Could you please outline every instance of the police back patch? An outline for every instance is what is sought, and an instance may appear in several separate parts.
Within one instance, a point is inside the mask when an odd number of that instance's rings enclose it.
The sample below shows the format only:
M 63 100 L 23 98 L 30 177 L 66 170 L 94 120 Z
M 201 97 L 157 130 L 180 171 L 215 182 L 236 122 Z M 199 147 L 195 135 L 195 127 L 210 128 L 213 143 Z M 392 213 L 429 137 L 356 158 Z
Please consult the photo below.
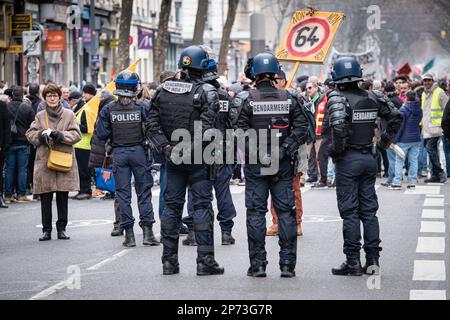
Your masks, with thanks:
M 287 101 L 269 101 L 265 102 L 257 101 L 259 102 L 253 101 L 251 101 L 250 104 L 252 106 L 254 115 L 271 114 L 289 114 L 291 101 L 289 100 Z
M 125 111 L 127 112 L 119 111 L 114 111 L 110 113 L 111 121 L 113 123 L 136 123 L 134 122 L 140 123 L 141 121 L 141 112 L 139 111 Z
M 373 122 L 377 119 L 378 115 L 378 109 L 362 109 L 358 110 L 352 110 L 352 123 L 368 123 Z
M 193 84 L 192 83 L 188 83 L 176 81 L 167 81 L 162 84 L 163 89 L 169 92 L 177 94 L 183 94 L 191 91 L 193 86 Z
M 220 107 L 219 112 L 228 112 L 229 110 L 229 101 L 227 100 L 219 100 Z

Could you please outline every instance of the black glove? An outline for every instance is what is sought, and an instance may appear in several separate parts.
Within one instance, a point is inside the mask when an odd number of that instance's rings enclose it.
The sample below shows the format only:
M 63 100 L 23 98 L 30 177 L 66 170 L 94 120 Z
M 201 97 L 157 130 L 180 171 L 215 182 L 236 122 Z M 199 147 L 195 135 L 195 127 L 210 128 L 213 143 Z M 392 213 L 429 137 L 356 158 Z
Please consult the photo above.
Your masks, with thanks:
M 167 162 L 172 162 L 171 155 L 173 147 L 170 145 L 166 145 L 163 149 L 163 151 L 165 158 Z
M 49 143 L 49 136 L 45 133 L 44 133 L 40 135 L 39 138 L 40 143 L 49 147 L 50 146 Z
M 64 137 L 64 136 L 61 132 L 57 130 L 53 130 L 50 134 L 50 138 L 52 138 L 55 142 L 59 142 L 58 143 L 63 141 Z

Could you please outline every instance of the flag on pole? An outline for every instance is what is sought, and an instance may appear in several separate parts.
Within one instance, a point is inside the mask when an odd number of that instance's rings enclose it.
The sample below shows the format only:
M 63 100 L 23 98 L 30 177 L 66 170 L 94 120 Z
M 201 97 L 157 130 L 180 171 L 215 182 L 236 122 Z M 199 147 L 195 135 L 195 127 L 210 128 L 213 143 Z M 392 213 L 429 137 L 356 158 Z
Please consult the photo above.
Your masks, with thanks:
M 397 70 L 397 74 L 400 75 L 408 75 L 410 74 L 412 70 L 409 64 L 410 63 L 407 63 L 405 64 Z
M 85 110 L 87 126 L 88 126 L 88 133 L 93 133 L 96 120 L 97 120 L 99 106 L 100 100 L 100 93 L 97 93 L 94 97 L 85 104 L 77 113 L 81 112 Z M 126 70 L 136 72 L 137 66 L 141 60 L 138 59 L 129 66 Z M 115 82 L 111 81 L 103 90 L 107 90 L 112 93 L 115 89 Z
M 433 57 L 424 67 L 422 73 L 423 74 L 427 73 L 430 70 L 434 67 L 435 57 Z

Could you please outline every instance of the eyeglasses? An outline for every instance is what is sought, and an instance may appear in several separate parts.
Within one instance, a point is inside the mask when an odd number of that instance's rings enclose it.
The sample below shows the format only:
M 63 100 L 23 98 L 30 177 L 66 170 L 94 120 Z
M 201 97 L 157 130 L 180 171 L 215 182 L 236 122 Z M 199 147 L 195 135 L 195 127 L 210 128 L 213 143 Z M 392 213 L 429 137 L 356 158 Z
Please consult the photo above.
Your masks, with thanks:
M 46 98 L 59 98 L 59 95 L 55 94 L 48 94 L 47 93 Z

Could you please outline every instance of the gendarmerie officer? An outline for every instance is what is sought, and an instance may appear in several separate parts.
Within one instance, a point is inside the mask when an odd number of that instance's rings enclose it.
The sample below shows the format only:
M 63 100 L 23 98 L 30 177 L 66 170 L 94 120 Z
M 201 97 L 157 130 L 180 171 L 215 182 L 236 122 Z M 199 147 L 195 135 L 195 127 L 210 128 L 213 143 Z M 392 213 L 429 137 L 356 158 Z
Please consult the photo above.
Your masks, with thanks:
M 228 164 L 226 160 L 227 155 L 226 140 L 226 129 L 232 129 L 231 110 L 231 106 L 232 100 L 227 91 L 222 88 L 217 80 L 219 76 L 217 72 L 217 64 L 214 59 L 210 59 L 208 66 L 202 77 L 203 81 L 210 84 L 216 88 L 219 96 L 220 108 L 217 117 L 215 127 L 220 130 L 224 138 L 223 149 L 224 147 L 223 158 L 223 163 L 219 164 L 217 175 L 213 184 L 217 201 L 217 206 L 218 210 L 217 219 L 220 225 L 222 236 L 222 245 L 233 245 L 236 241 L 232 235 L 232 229 L 234 225 L 233 219 L 236 217 L 236 210 L 232 198 L 230 190 L 230 181 L 232 177 L 234 164 Z M 195 233 L 192 224 L 192 206 L 188 204 L 188 216 L 183 218 L 183 222 L 187 225 L 189 230 L 188 237 L 181 242 L 185 245 L 197 245 L 195 238 Z M 202 46 L 209 53 L 213 52 L 209 47 Z M 192 197 L 191 193 L 189 190 L 188 202 Z
M 245 182 L 245 203 L 247 210 L 247 230 L 250 264 L 247 275 L 254 277 L 266 277 L 267 254 L 265 247 L 267 202 L 270 190 L 273 203 L 279 219 L 279 239 L 280 251 L 279 264 L 282 277 L 295 277 L 295 271 L 297 251 L 296 214 L 294 201 L 293 182 L 293 166 L 291 160 L 299 146 L 304 143 L 307 136 L 308 124 L 305 111 L 297 99 L 284 89 L 278 89 L 274 86 L 275 76 L 280 70 L 280 65 L 275 56 L 269 53 L 262 53 L 255 56 L 248 66 L 246 73 L 255 80 L 256 88 L 246 92 L 242 92 L 235 98 L 234 103 L 238 110 L 238 128 L 248 132 L 250 128 L 256 130 L 258 138 L 258 150 L 250 150 L 256 146 L 250 143 L 246 147 Z M 279 169 L 272 173 L 266 173 L 263 167 L 270 165 L 279 160 Z M 277 139 L 274 145 L 262 138 L 263 132 L 267 133 L 267 137 L 271 140 L 271 133 L 276 134 Z M 252 163 L 251 155 L 256 151 L 260 154 L 256 163 Z M 267 143 L 266 155 L 261 158 L 261 149 Z M 278 146 L 279 153 L 269 157 L 267 154 L 272 154 L 272 148 L 276 151 Z
M 139 224 L 143 230 L 143 244 L 153 246 L 159 244 L 153 233 L 152 226 L 155 221 L 153 211 L 151 189 L 154 184 L 146 154 L 143 146 L 144 140 L 142 125 L 146 118 L 147 109 L 144 103 L 136 104 L 136 95 L 140 81 L 139 76 L 134 72 L 126 70 L 119 73 L 115 80 L 116 89 L 113 93 L 118 96 L 118 100 L 104 107 L 100 113 L 96 128 L 96 135 L 102 140 L 111 139 L 113 162 L 113 170 L 115 181 L 116 193 L 122 218 L 121 229 L 125 230 L 125 240 L 122 244 L 127 247 L 132 247 L 136 246 L 133 228 L 134 222 L 131 205 L 131 174 L 134 176 L 140 219 Z
M 201 132 L 214 128 L 216 117 L 219 107 L 217 91 L 213 86 L 204 83 L 201 78 L 203 73 L 207 68 L 210 59 L 208 53 L 198 46 L 191 46 L 182 50 L 178 64 L 180 70 L 180 79 L 173 78 L 164 82 L 153 97 L 148 120 L 145 125 L 146 136 L 156 149 L 164 152 L 166 159 L 167 186 L 164 194 L 165 208 L 161 217 L 161 238 L 163 245 L 162 261 L 163 265 L 163 274 L 167 275 L 179 273 L 178 250 L 179 234 L 182 212 L 185 200 L 186 189 L 189 185 L 192 192 L 193 222 L 197 247 L 197 275 L 205 275 L 224 274 L 224 269 L 219 266 L 214 257 L 212 194 L 212 182 L 207 175 L 208 171 L 203 159 L 195 159 L 194 155 L 199 147 L 202 152 L 202 141 L 194 141 L 194 121 L 201 121 Z M 180 141 L 172 141 L 172 134 L 178 129 L 183 129 L 189 133 L 191 151 L 185 149 L 181 151 L 187 160 L 178 161 L 174 160 L 180 153 L 177 149 Z
M 375 188 L 377 169 L 376 153 L 377 148 L 386 149 L 394 138 L 402 123 L 402 117 L 390 100 L 379 91 L 366 91 L 358 87 L 358 82 L 362 80 L 362 71 L 358 62 L 353 57 L 344 57 L 337 60 L 333 67 L 332 74 L 333 82 L 337 85 L 337 89 L 328 94 L 327 108 L 329 112 L 332 142 L 331 153 L 336 165 L 336 188 L 338 207 L 343 223 L 343 229 L 344 243 L 343 250 L 347 260 L 340 266 L 332 269 L 332 275 L 362 275 L 364 271 L 369 274 L 378 272 L 380 247 L 379 224 L 376 215 L 378 204 Z M 377 147 L 373 141 L 376 117 L 387 120 L 387 129 L 382 135 Z M 363 268 L 360 261 L 361 237 L 360 225 L 362 221 L 364 232 L 364 249 L 366 256 L 366 263 Z

